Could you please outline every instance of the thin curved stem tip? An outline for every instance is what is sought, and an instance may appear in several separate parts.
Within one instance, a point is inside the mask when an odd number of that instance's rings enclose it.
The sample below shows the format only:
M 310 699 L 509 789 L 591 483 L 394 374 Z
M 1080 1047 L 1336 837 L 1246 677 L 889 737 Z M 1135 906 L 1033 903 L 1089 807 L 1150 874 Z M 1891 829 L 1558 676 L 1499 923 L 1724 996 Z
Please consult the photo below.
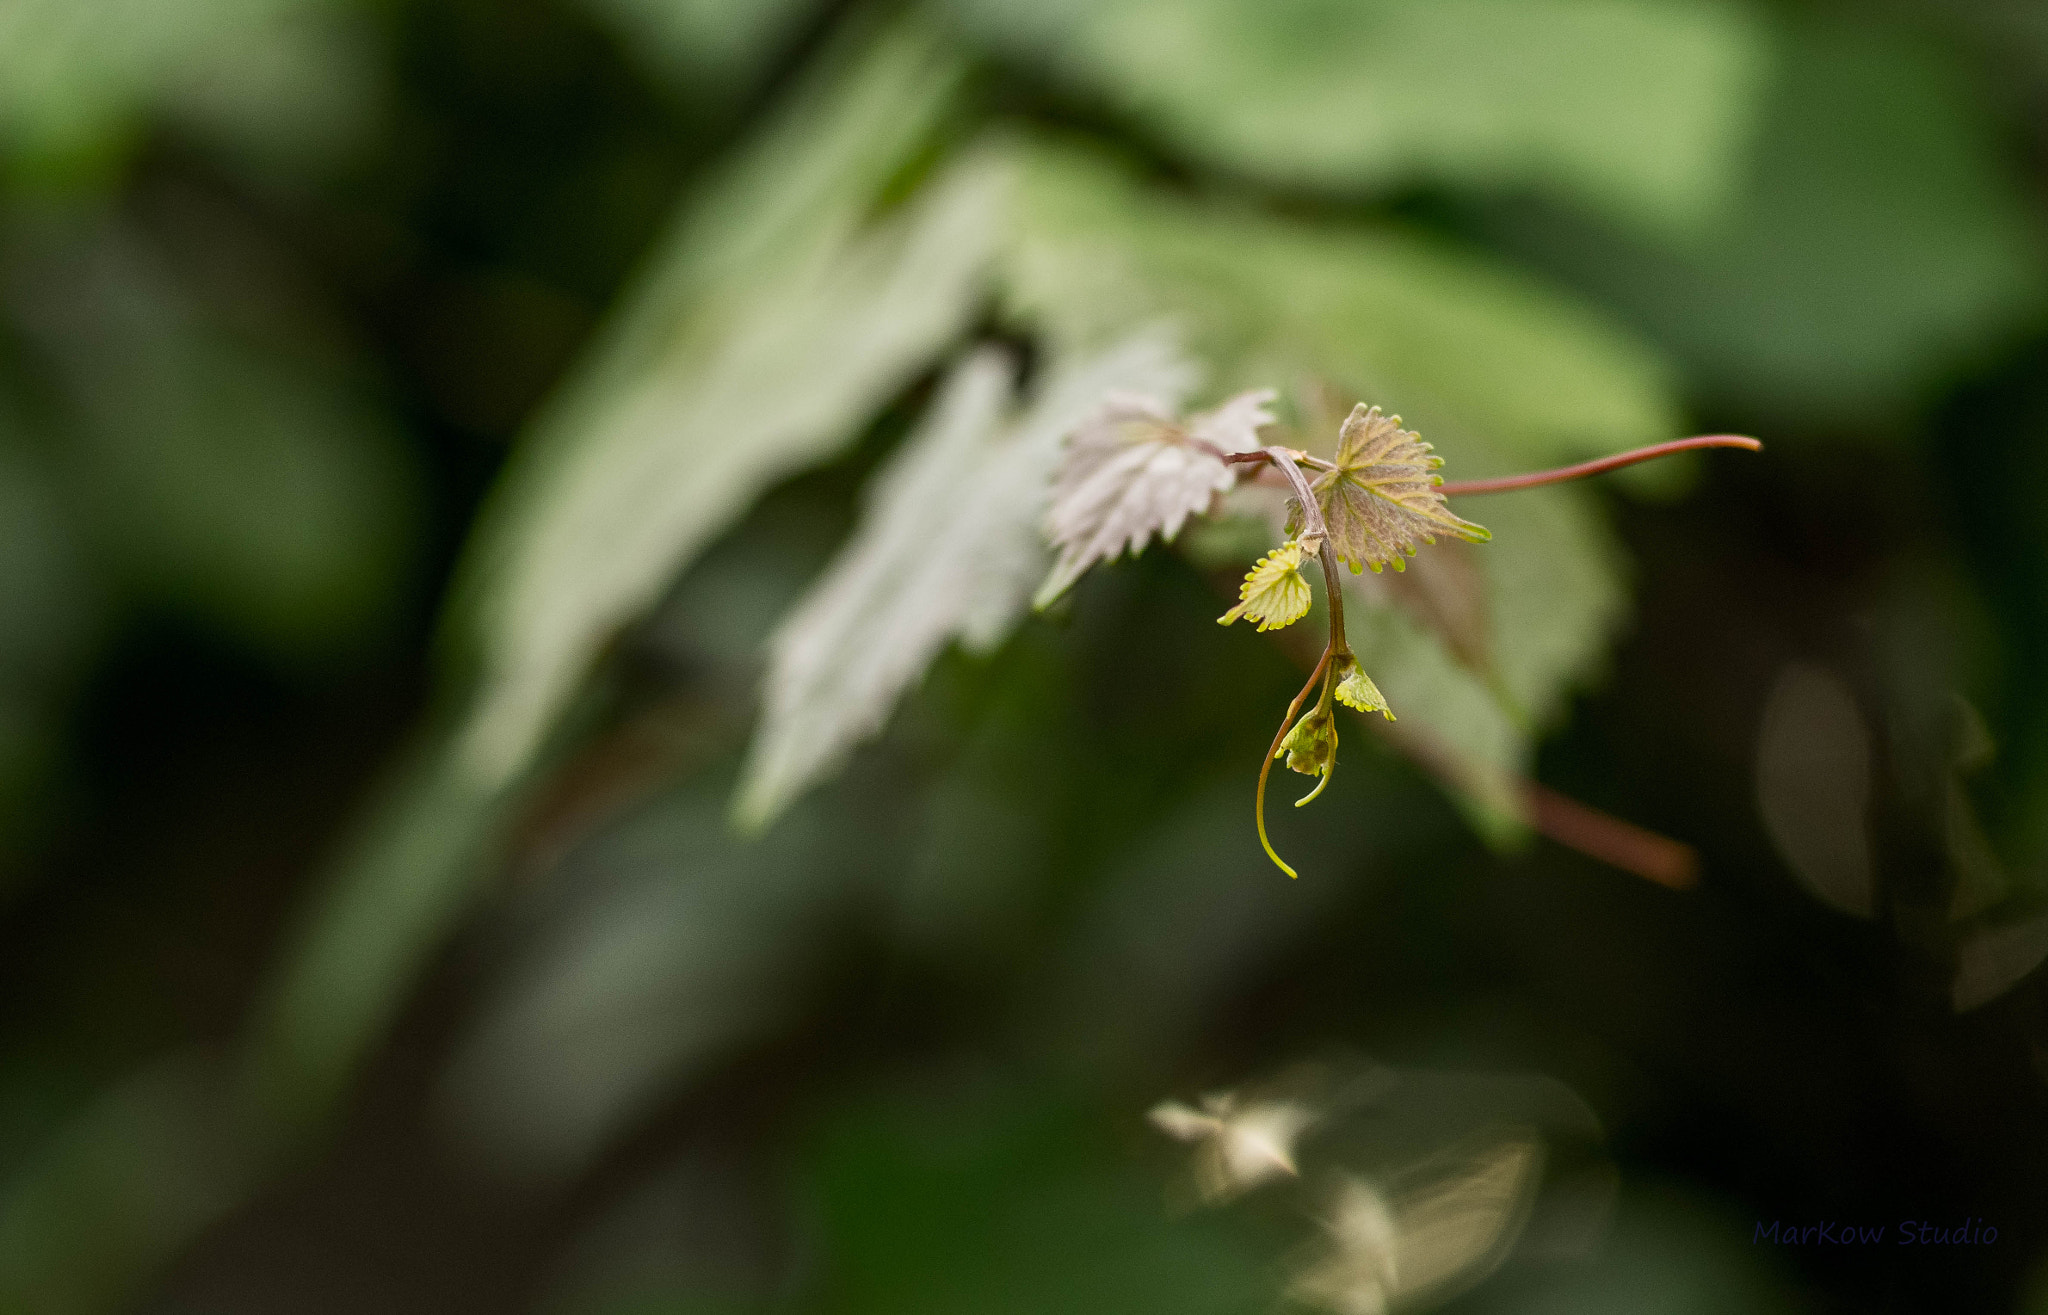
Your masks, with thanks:
M 1266 786 L 1272 763 L 1307 696 L 1322 679 L 1331 659 L 1332 649 L 1328 644 L 1306 683 L 1290 704 L 1263 762 L 1256 787 L 1255 816 L 1259 840 L 1267 856 L 1282 871 L 1292 879 L 1298 876 L 1295 870 L 1279 857 L 1271 844 L 1266 831 L 1264 809 Z
M 1451 496 L 1507 492 L 1588 477 L 1679 452 L 1707 448 L 1738 448 L 1757 452 L 1764 446 L 1756 438 L 1740 435 L 1703 435 L 1665 442 L 1566 467 L 1491 479 L 1446 482 L 1438 486 L 1438 492 Z

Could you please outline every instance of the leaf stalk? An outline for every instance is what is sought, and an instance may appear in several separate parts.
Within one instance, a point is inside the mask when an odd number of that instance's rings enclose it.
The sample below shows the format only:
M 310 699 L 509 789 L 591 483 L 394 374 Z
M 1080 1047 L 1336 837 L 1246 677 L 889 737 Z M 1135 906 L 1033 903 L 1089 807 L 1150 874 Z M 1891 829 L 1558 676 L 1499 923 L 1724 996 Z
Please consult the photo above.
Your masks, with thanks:
M 1701 435 L 1648 446 L 1570 466 L 1490 479 L 1444 482 L 1436 487 L 1449 497 L 1514 491 L 1584 478 L 1680 452 L 1708 448 L 1737 448 L 1759 452 L 1764 445 L 1755 438 L 1738 435 Z

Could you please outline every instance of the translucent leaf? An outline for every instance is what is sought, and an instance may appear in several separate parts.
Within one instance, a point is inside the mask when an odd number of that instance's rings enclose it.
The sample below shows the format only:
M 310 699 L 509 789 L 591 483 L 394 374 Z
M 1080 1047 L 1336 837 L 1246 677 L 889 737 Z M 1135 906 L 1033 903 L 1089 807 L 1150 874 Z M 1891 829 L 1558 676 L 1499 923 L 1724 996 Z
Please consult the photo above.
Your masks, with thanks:
M 1202 512 L 1234 481 L 1231 470 L 1211 449 L 1241 452 L 1258 446 L 1257 429 L 1274 421 L 1268 405 L 1275 395 L 1270 389 L 1240 394 L 1215 411 L 1191 417 L 1184 428 L 1172 418 L 1173 408 L 1160 399 L 1131 396 L 1112 397 L 1070 437 L 1056 475 L 1046 532 L 1061 555 L 1033 602 L 1040 608 L 1052 602 L 1095 562 L 1114 558 L 1127 550 L 1135 556 L 1155 533 L 1171 542 L 1188 516 Z
M 1056 364 L 1037 398 L 1014 420 L 1007 415 L 1013 367 L 996 351 L 978 352 L 955 369 L 918 430 L 873 484 L 860 525 L 845 549 L 785 621 L 772 641 L 761 719 L 736 798 L 735 811 L 742 824 L 762 826 L 886 722 L 897 701 L 949 642 L 957 638 L 972 650 L 989 650 L 1005 637 L 1023 610 L 1046 555 L 1038 535 L 1059 443 L 1113 391 L 1174 395 L 1188 387 L 1192 369 L 1159 339 L 1148 335 L 1082 360 Z
M 1228 1092 L 1205 1097 L 1199 1110 L 1175 1101 L 1162 1102 L 1147 1113 L 1151 1123 L 1169 1136 L 1198 1146 L 1194 1167 L 1195 1189 L 1203 1203 L 1218 1204 L 1279 1176 L 1299 1176 L 1294 1144 L 1316 1122 L 1317 1112 L 1303 1102 L 1246 1100 Z
M 1627 614 L 1627 595 L 1618 547 L 1585 488 L 1556 487 L 1531 490 L 1486 502 L 1495 542 L 1470 552 L 1487 621 L 1478 662 L 1401 587 L 1395 574 L 1344 576 L 1348 632 L 1361 663 L 1400 711 L 1399 727 L 1386 727 L 1451 786 L 1475 826 L 1492 841 L 1508 845 L 1524 834 L 1524 806 L 1516 779 L 1529 771 L 1537 735 L 1563 713 L 1566 695 L 1600 671 L 1611 639 Z M 1442 546 L 1416 558 L 1408 574 L 1443 557 Z
M 1442 482 L 1433 472 L 1444 464 L 1415 433 L 1401 429 L 1399 416 L 1389 418 L 1361 403 L 1356 406 L 1341 430 L 1335 469 L 1321 473 L 1311 484 L 1329 527 L 1329 549 L 1356 571 L 1367 565 L 1377 571 L 1390 562 L 1400 568 L 1404 555 L 1413 555 L 1419 543 L 1433 543 L 1435 534 L 1446 533 L 1477 543 L 1491 538 L 1488 531 L 1451 513 L 1436 485 Z M 1298 527 L 1298 521 L 1290 521 L 1290 533 Z
M 1483 553 L 1463 547 L 1463 540 L 1448 540 L 1408 561 L 1405 569 L 1380 576 L 1395 601 L 1437 636 L 1457 660 L 1484 676 L 1492 673 L 1494 660 L 1493 621 L 1487 581 L 1489 565 Z
M 1219 618 L 1219 624 L 1228 625 L 1247 617 L 1255 621 L 1260 631 L 1285 627 L 1305 616 L 1311 605 L 1311 589 L 1301 570 L 1303 553 L 1299 544 L 1291 542 L 1261 559 L 1247 575 L 1240 588 L 1240 602 Z
M 483 650 L 482 688 L 466 734 L 470 760 L 485 779 L 505 780 L 521 768 L 610 635 L 650 606 L 686 562 L 772 482 L 837 450 L 968 323 L 979 300 L 1005 194 L 1002 170 L 983 158 L 961 160 L 883 222 L 863 225 L 879 193 L 948 107 L 960 70 L 923 35 L 896 31 L 803 98 L 689 217 L 666 264 L 646 281 L 583 376 L 550 408 L 508 472 L 471 547 L 464 580 Z
M 1387 1310 L 1475 1284 L 1500 1263 L 1520 1232 L 1537 1180 L 1542 1148 L 1532 1140 L 1505 1141 L 1476 1153 L 1446 1154 L 1436 1162 L 1413 1168 L 1390 1190 L 1345 1174 L 1325 1225 L 1329 1235 L 1327 1251 L 1303 1269 L 1288 1291 L 1301 1302 L 1346 1315 Z
M 1000 49 L 1043 63 L 1091 97 L 1103 97 L 1200 161 L 1269 181 L 1354 194 L 1433 182 L 1500 190 L 1535 188 L 1588 202 L 1656 229 L 1692 229 L 1712 213 L 1734 185 L 1752 125 L 1755 90 L 1768 58 L 1767 33 L 1746 7 L 1721 1 L 1678 5 L 1642 0 L 1281 0 L 1252 6 L 1231 0 L 1044 0 L 1027 6 L 996 0 L 954 0 L 976 34 Z
M 1516 781 L 1534 756 L 1530 730 L 1487 681 L 1451 655 L 1444 644 L 1382 590 L 1372 588 L 1376 577 L 1346 575 L 1347 630 L 1361 664 L 1400 706 L 1401 721 L 1384 729 L 1430 765 L 1450 789 L 1477 830 L 1495 844 L 1510 845 L 1525 834 L 1524 808 Z

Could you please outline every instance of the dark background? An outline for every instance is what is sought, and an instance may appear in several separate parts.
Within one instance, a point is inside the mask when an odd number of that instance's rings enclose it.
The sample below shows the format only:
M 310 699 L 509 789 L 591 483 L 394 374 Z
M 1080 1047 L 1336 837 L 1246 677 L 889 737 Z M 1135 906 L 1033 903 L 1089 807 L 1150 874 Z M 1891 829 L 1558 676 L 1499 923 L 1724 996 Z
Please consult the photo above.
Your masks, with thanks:
M 648 863 L 720 850 L 719 811 L 750 723 L 754 673 L 702 634 L 726 574 L 786 599 L 827 559 L 917 391 L 837 462 L 777 487 L 608 661 L 609 710 L 506 824 L 485 896 L 443 943 L 335 1114 L 243 1185 L 180 1217 L 176 1175 L 106 1103 L 171 1056 L 229 1050 L 335 848 L 437 705 L 443 595 L 481 497 L 528 419 L 639 270 L 681 196 L 784 96 L 856 7 L 794 7 L 765 38 L 669 60 L 614 4 L 394 0 L 321 13 L 354 64 L 326 121 L 226 128 L 172 97 L 138 92 L 81 129 L 8 129 L 0 234 L 8 274 L 0 369 L 8 755 L 0 881 L 0 1188 L 15 1205 L 0 1245 L 10 1309 L 244 1312 L 577 1310 L 1265 1308 L 1297 1220 L 1167 1221 L 1157 1202 L 1174 1160 L 1137 1119 L 1147 1106 L 1337 1047 L 1411 1070 L 1546 1073 L 1592 1108 L 1621 1193 L 1595 1255 L 1513 1261 L 1457 1310 L 2047 1310 L 2048 1052 L 2037 979 L 1959 1015 L 1950 982 L 1973 934 L 2030 918 L 2048 877 L 2048 312 L 2040 220 L 2048 146 L 2048 24 L 2032 5 L 1914 3 L 1762 12 L 1787 45 L 1889 43 L 1926 59 L 1979 157 L 1881 173 L 1900 204 L 1871 215 L 1848 166 L 1829 205 L 1762 207 L 1750 247 L 1704 245 L 1675 266 L 1599 219 L 1537 195 L 1417 181 L 1365 196 L 1258 193 L 1288 212 L 1399 222 L 1484 248 L 1578 291 L 1668 355 L 1695 430 L 1758 433 L 1764 454 L 1717 454 L 1675 501 L 1602 491 L 1633 564 L 1634 615 L 1607 668 L 1541 748 L 1542 782 L 1698 848 L 1701 883 L 1678 894 L 1549 843 L 1490 853 L 1425 777 L 1360 737 L 1318 820 L 1294 832 L 1298 885 L 1243 860 L 1250 770 L 1297 676 L 1281 652 L 1214 625 L 1211 583 L 1161 552 L 1092 579 L 1063 623 L 1030 622 L 993 658 L 945 657 L 884 738 L 784 831 L 866 873 L 804 896 L 776 848 L 729 860 L 783 893 L 733 923 L 726 993 L 760 1004 L 595 1140 L 554 1155 L 545 1101 L 503 1138 L 459 1076 L 474 1033 L 558 925 L 618 896 Z M 1822 667 L 1852 693 L 1872 736 L 1874 917 L 1846 915 L 1802 887 L 1758 817 L 1756 755 L 1764 703 L 1788 662 Z M 976 77 L 989 110 L 1098 134 L 1171 175 L 1201 167 L 1026 61 L 988 60 Z M 221 388 L 271 418 L 341 414 L 353 456 L 191 457 L 163 435 L 209 424 Z M 1951 690 L 1979 715 L 1997 754 L 1954 777 L 2007 882 L 1984 914 L 1953 921 L 1947 713 Z M 1959 244 L 1946 170 L 1971 170 L 2023 236 L 1987 281 L 1913 305 Z M 1755 1246 L 1757 1221 L 1994 1225 L 1990 1246 Z M 1825 159 L 1880 149 L 1900 124 L 1846 113 Z M 538 1038 L 511 1052 L 599 1088 L 612 1079 Z M 1784 316 L 1779 295 L 1810 307 L 1790 355 L 1745 325 Z M 982 889 L 932 896 L 964 853 L 1001 874 Z M 1761 159 L 1817 122 L 1799 105 L 1760 128 Z M 160 1205 L 97 1213 L 132 1170 Z M 634 1027 L 682 1026 L 693 996 L 680 989 Z M 1890 305 L 1905 323 L 1891 349 L 1858 339 Z

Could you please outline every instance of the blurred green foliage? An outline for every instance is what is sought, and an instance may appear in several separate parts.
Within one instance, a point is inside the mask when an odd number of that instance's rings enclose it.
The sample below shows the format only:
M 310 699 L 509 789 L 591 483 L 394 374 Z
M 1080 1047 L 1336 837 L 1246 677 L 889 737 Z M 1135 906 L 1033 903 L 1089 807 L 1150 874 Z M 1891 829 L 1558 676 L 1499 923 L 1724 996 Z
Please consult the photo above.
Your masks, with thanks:
M 895 5 L 844 0 L 0 0 L 0 1057 L 0 1311 L 1269 1310 L 1327 1235 L 1345 1174 L 1397 1182 L 1490 1128 L 1539 1137 L 1548 1154 L 1498 1273 L 1445 1301 L 1467 1311 L 2013 1309 L 2048 1254 L 2040 987 L 2048 894 L 2048 273 L 2042 262 L 2048 31 L 2023 6 L 1635 0 L 1318 0 Z M 1352 720 L 1329 797 L 1278 822 L 1300 883 L 1263 867 L 1245 795 L 1298 671 L 1286 650 L 1213 621 L 1236 576 L 1275 536 L 1256 490 L 1174 547 L 1096 570 L 1051 617 L 1030 616 L 1045 471 L 1075 408 L 1117 383 L 1213 402 L 1245 387 L 1279 388 L 1287 438 L 1324 451 L 1353 399 L 1401 411 L 1463 479 L 1561 463 L 1702 428 L 1750 427 L 1768 452 L 1485 503 L 1494 542 L 1354 582 L 1352 639 L 1401 718 L 1385 741 Z M 1370 1053 L 1408 1075 L 1320 1124 L 1291 1178 L 1220 1211 L 1169 1211 L 1180 1154 L 1142 1114 L 1336 1051 Z M 1696 846 L 1703 888 L 1661 892 L 1533 835 L 1530 778 Z M 1755 1221 L 1969 1217 L 2001 1229 L 1993 1248 L 1825 1253 L 1755 1245 Z

